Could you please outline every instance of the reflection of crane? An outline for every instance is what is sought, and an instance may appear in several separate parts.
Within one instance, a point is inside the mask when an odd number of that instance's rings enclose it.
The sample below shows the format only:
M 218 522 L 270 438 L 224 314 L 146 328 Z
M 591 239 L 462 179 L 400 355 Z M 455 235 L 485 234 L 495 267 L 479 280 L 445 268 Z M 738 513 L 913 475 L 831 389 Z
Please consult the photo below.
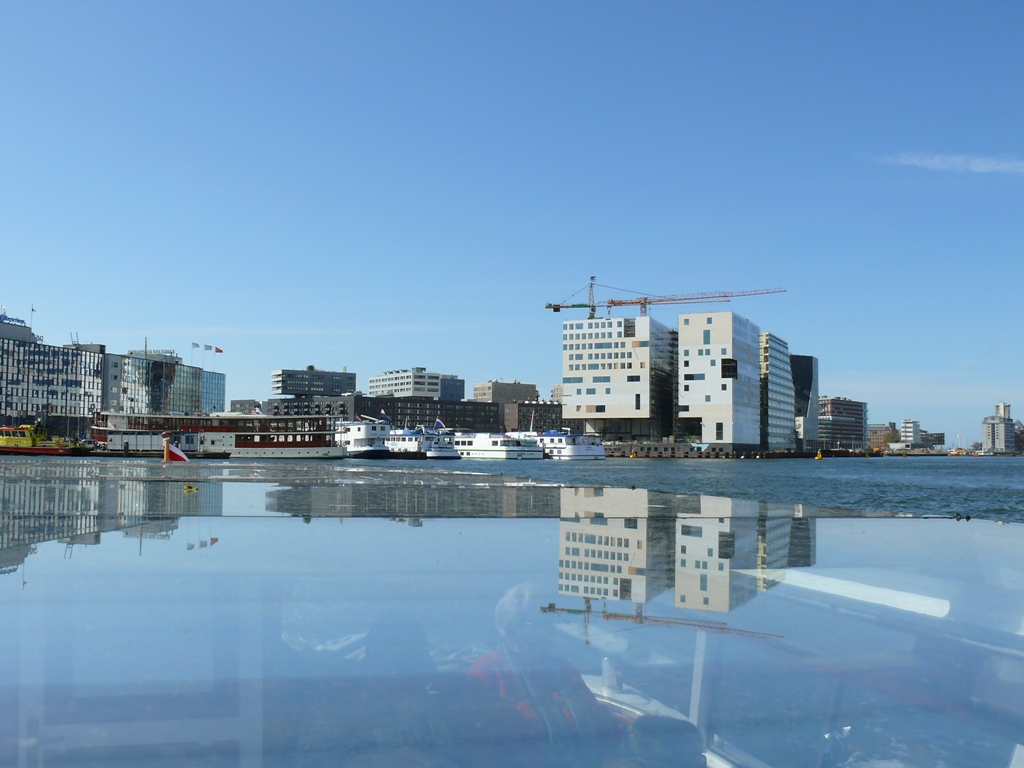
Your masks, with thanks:
M 625 290 L 595 283 L 596 277 L 591 275 L 588 290 L 588 301 L 584 303 L 547 303 L 544 308 L 559 312 L 563 309 L 585 308 L 589 310 L 589 318 L 594 319 L 597 308 L 625 306 L 639 306 L 641 315 L 646 316 L 648 304 L 688 304 L 697 303 L 728 302 L 731 298 L 738 297 L 779 293 L 786 291 L 782 288 L 761 289 L 733 292 L 708 292 L 688 294 L 649 296 L 639 295 L 633 298 L 621 299 L 612 298 L 601 301 L 595 301 L 593 287 L 597 286 L 616 290 Z
M 605 607 L 599 613 L 593 614 L 591 598 L 584 598 L 585 604 L 583 609 L 557 608 L 553 602 L 540 607 L 541 613 L 562 613 L 570 615 L 582 615 L 583 619 L 585 643 L 589 644 L 589 623 L 592 614 L 607 621 L 612 620 L 628 621 L 639 624 L 649 624 L 659 626 L 675 626 L 722 634 L 731 634 L 773 640 L 782 639 L 781 635 L 731 628 L 723 622 L 701 621 L 664 617 L 644 616 L 642 605 L 637 605 L 635 614 L 609 612 Z

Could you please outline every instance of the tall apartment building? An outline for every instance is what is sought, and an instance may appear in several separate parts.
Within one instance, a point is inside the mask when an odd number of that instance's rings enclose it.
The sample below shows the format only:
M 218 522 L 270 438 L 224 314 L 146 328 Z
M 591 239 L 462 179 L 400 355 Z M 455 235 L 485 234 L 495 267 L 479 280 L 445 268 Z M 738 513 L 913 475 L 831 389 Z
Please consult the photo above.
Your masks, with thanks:
M 271 395 L 276 396 L 311 397 L 332 397 L 354 392 L 356 388 L 356 374 L 343 369 L 341 372 L 322 370 L 309 366 L 305 369 L 284 369 L 271 372 Z
M 612 601 L 629 601 L 639 605 L 648 602 L 671 587 L 673 570 L 672 531 L 674 520 L 670 515 L 651 516 L 647 491 L 610 488 L 562 488 L 561 492 L 558 552 L 558 590 L 561 594 Z
M 818 361 L 816 357 L 804 355 L 790 355 L 790 364 L 794 387 L 796 450 L 802 452 L 813 452 L 819 448 L 818 412 Z
M 659 439 L 670 436 L 673 430 L 678 342 L 678 333 L 648 316 L 631 318 L 598 318 L 562 323 L 563 420 L 581 420 L 586 433 L 597 433 L 607 440 Z
M 378 376 L 369 378 L 368 393 L 370 397 L 424 397 L 439 400 L 463 400 L 465 390 L 465 381 L 452 374 L 441 374 L 427 371 L 424 367 L 387 371 Z
M 867 431 L 868 411 L 866 403 L 839 397 L 819 397 L 819 440 L 821 448 L 838 449 L 863 450 L 868 444 Z
M 1011 405 L 1001 402 L 996 405 L 994 415 L 986 417 L 982 422 L 983 439 L 982 444 L 982 452 L 997 454 L 1010 454 L 1015 452 L 1016 446 L 1016 436 L 1015 425 L 1010 415 Z
M 911 420 L 903 420 L 900 429 L 900 442 L 907 444 L 913 447 L 919 447 L 923 444 L 921 430 L 919 421 Z
M 680 315 L 678 334 L 678 418 L 676 435 L 708 445 L 711 449 L 729 452 L 757 450 L 761 443 L 760 333 L 758 326 L 733 312 L 708 312 Z
M 760 350 L 760 444 L 762 449 L 770 451 L 794 451 L 796 447 L 795 394 L 788 345 L 785 341 L 768 332 L 759 334 Z
M 512 382 L 502 382 L 494 380 L 475 384 L 473 388 L 473 399 L 478 402 L 490 402 L 505 403 L 535 401 L 539 400 L 539 391 L 535 385 L 522 383 L 517 380 Z

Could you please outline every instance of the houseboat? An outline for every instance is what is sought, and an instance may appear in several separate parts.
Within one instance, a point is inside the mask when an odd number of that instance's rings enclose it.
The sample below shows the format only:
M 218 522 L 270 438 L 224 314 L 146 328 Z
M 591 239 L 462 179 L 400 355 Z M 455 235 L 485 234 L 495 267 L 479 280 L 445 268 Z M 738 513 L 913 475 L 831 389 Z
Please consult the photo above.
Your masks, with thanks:
M 226 457 L 248 459 L 340 459 L 347 455 L 345 446 L 337 444 L 331 418 L 320 416 L 286 417 L 232 413 L 217 413 L 206 415 L 163 415 L 102 412 L 96 415 L 91 433 L 101 450 L 130 455 L 150 455 L 161 432 L 171 432 L 173 442 L 191 457 L 204 458 Z
M 461 459 L 460 453 L 453 446 L 453 434 L 443 433 L 417 425 L 416 429 L 393 429 L 387 442 L 392 458 L 425 459 Z
M 543 459 L 544 451 L 535 440 L 516 438 L 503 434 L 457 432 L 454 436 L 453 441 L 455 449 L 462 458 L 483 459 Z
M 389 423 L 382 421 L 369 419 L 357 421 L 336 421 L 335 426 L 335 442 L 346 449 L 349 458 L 376 459 L 387 459 L 390 455 L 388 443 L 391 433 L 391 427 Z
M 543 450 L 545 458 L 560 460 L 602 460 L 606 458 L 606 453 L 602 442 L 599 436 L 593 435 L 574 434 L 567 431 L 551 430 L 542 433 L 528 432 L 508 433 L 511 438 L 535 440 Z

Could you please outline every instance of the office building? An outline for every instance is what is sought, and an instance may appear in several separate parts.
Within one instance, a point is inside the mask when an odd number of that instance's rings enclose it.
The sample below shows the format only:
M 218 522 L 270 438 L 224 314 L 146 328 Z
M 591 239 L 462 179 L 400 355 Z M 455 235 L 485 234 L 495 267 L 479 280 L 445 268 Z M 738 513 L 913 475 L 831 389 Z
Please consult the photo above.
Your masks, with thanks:
M 941 448 L 945 446 L 946 439 L 944 432 L 934 432 L 923 430 L 921 430 L 920 437 L 922 445 L 928 448 Z
M 552 402 L 562 403 L 563 397 L 563 384 L 556 384 L 552 386 L 550 398 Z
M 475 384 L 473 390 L 473 400 L 480 402 L 495 402 L 500 403 L 525 402 L 533 402 L 539 400 L 539 392 L 535 385 L 522 383 L 517 380 L 512 382 L 502 382 L 495 380 Z
M 559 430 L 563 429 L 562 407 L 560 403 L 552 402 L 513 402 L 501 404 L 503 415 L 503 430 L 508 432 L 533 430 L 539 432 L 551 430 Z
M 797 452 L 814 452 L 819 448 L 818 415 L 818 361 L 816 357 L 804 355 L 789 355 L 794 388 L 796 446 Z
M 1001 402 L 996 405 L 994 415 L 986 417 L 982 422 L 983 437 L 982 444 L 983 453 L 1000 454 L 1011 454 L 1015 452 L 1016 446 L 1016 434 L 1015 425 L 1010 415 L 1011 405 Z
M 320 397 L 338 396 L 356 391 L 356 374 L 343 369 L 341 372 L 316 369 L 313 365 L 304 369 L 284 369 L 271 372 L 271 396 Z
M 185 365 L 173 350 L 147 350 L 130 350 L 126 355 L 108 354 L 103 355 L 103 378 L 102 411 L 131 414 L 190 414 L 220 412 L 225 410 L 225 374 L 205 370 L 199 367 Z
M 871 450 L 884 450 L 889 442 L 896 442 L 887 438 L 899 436 L 899 430 L 894 422 L 887 422 L 889 423 L 868 424 L 868 445 Z
M 922 443 L 920 423 L 914 420 L 903 420 L 900 430 L 900 442 L 915 448 L 920 447 Z
M 647 603 L 671 587 L 673 570 L 673 517 L 651 515 L 647 489 L 579 488 L 561 488 L 558 552 L 558 590 L 561 594 L 612 602 L 627 601 L 637 604 Z
M 235 413 L 250 414 L 263 414 L 265 405 L 263 401 L 252 399 L 243 399 L 239 400 L 230 400 L 230 411 Z
M 679 315 L 678 346 L 678 410 L 677 437 L 701 444 L 711 451 L 733 452 L 759 450 L 761 442 L 761 395 L 760 330 L 755 324 L 732 312 L 707 312 Z M 790 413 L 794 413 L 790 393 Z
M 7 316 L 5 312 L 0 314 L 0 425 L 15 426 L 25 423 L 42 422 L 51 435 L 85 436 L 92 416 L 102 403 L 104 346 L 90 344 L 48 345 L 21 320 Z
M 562 323 L 563 371 L 563 420 L 581 420 L 584 432 L 597 434 L 608 440 L 661 439 L 672 435 L 678 332 L 646 316 L 631 318 L 606 318 Z
M 867 445 L 867 427 L 868 411 L 866 403 L 839 397 L 819 397 L 819 439 L 820 447 L 830 449 L 863 450 Z
M 346 420 L 354 420 L 361 416 L 378 418 L 382 409 L 396 427 L 414 427 L 418 425 L 433 427 L 438 417 L 450 429 L 484 432 L 499 432 L 502 419 L 502 406 L 497 403 L 479 403 L 472 401 L 448 401 L 422 397 L 376 397 L 355 393 L 331 398 L 272 398 L 265 402 L 265 415 L 279 416 L 327 415 Z
M 764 332 L 759 335 L 760 349 L 760 444 L 763 450 L 775 452 L 792 451 L 796 450 L 795 397 L 789 350 L 786 342 L 770 333 Z
M 452 374 L 445 375 L 429 372 L 424 367 L 413 367 L 415 368 L 387 371 L 378 376 L 369 378 L 368 390 L 370 397 L 390 397 L 403 398 L 407 397 L 424 398 L 431 398 L 435 400 L 461 400 L 464 396 L 465 382 Z

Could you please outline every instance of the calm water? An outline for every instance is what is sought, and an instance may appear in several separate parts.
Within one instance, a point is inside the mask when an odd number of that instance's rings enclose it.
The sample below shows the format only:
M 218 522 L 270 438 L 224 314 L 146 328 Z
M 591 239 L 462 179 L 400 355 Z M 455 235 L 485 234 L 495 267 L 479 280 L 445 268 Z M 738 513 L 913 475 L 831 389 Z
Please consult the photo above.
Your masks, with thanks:
M 925 515 L 967 514 L 990 519 L 1024 521 L 1024 458 L 974 457 L 915 457 L 911 458 L 796 460 L 648 460 L 610 459 L 603 462 L 495 462 L 462 460 L 456 463 L 460 471 L 500 472 L 565 483 L 639 487 L 676 493 L 717 495 L 748 499 L 844 507 L 860 510 L 882 510 Z M 414 462 L 399 462 L 414 467 Z
M 198 462 L 165 466 L 155 461 L 0 460 L 0 765 L 141 768 L 151 766 L 455 768 L 539 766 L 554 768 L 954 768 L 1020 768 L 1024 760 L 1024 525 L 980 519 L 967 523 L 832 508 L 836 505 L 893 508 L 927 499 L 930 512 L 951 513 L 957 505 L 938 498 L 987 499 L 1019 495 L 1012 460 L 922 461 L 908 459 L 828 462 L 618 461 L 600 463 Z M 793 494 L 804 504 L 750 500 Z M 731 484 L 743 490 L 731 496 L 708 493 Z M 805 503 L 817 491 L 828 508 Z M 1020 515 L 1019 506 L 990 516 Z

